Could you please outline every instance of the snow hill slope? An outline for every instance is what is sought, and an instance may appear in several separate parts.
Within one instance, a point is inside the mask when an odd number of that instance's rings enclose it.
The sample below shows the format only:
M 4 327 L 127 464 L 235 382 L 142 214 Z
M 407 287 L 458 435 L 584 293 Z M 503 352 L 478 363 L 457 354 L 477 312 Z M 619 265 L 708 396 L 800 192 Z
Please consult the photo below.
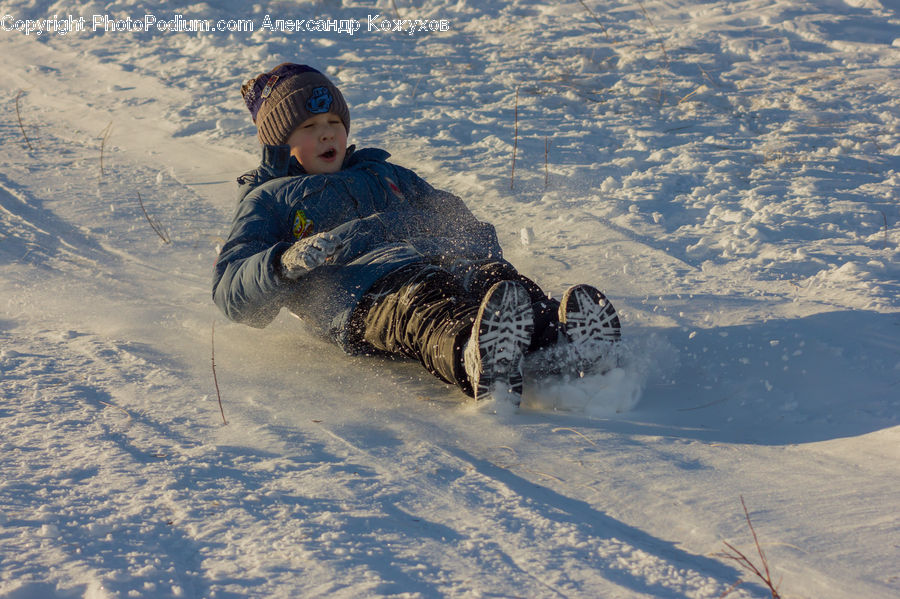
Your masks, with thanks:
M 900 60 L 900 4 L 894 0 L 562 2 L 475 0 L 161 3 L 0 1 L 0 417 L 0 597 L 11 599 L 165 597 L 767 597 L 760 582 L 720 555 L 727 541 L 759 562 L 741 505 L 743 496 L 782 595 L 794 599 L 900 597 Z M 284 60 L 325 68 L 349 99 L 352 143 L 389 149 L 395 160 L 466 199 L 476 214 L 496 224 L 509 259 L 556 295 L 575 282 L 593 282 L 607 292 L 622 313 L 630 361 L 613 376 L 533 387 L 522 412 L 494 414 L 474 406 L 412 364 L 344 356 L 285 313 L 264 331 L 225 322 L 210 300 L 211 266 L 234 209 L 234 178 L 258 161 L 255 133 L 238 91 L 243 80 Z M 252 21 L 254 32 L 90 31 L 93 17 Z M 267 14 L 272 20 L 357 19 L 356 33 L 262 30 Z M 86 18 L 87 31 L 24 33 L 25 20 L 64 18 Z M 381 22 L 400 17 L 448 22 L 448 31 L 382 31 Z M 228 425 L 221 425 L 211 362 L 214 335 L 216 374 Z

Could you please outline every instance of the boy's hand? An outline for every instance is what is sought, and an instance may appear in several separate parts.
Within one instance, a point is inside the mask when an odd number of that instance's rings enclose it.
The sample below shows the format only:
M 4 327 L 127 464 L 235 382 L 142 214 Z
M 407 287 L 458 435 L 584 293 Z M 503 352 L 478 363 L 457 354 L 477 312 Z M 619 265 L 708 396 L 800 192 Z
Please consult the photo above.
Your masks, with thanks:
M 298 241 L 285 251 L 281 257 L 281 273 L 283 277 L 293 280 L 297 280 L 323 264 L 341 248 L 340 238 L 330 233 L 321 233 Z

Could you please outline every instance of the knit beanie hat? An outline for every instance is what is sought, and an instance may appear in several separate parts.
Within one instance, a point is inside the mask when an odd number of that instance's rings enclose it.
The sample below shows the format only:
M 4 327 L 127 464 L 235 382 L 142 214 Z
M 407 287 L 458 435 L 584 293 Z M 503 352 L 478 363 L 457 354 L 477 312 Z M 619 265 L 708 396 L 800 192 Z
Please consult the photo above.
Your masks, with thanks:
M 261 143 L 267 145 L 283 145 L 290 134 L 300 123 L 318 114 L 329 112 L 338 115 L 348 133 L 350 126 L 349 109 L 341 93 L 323 73 L 309 66 L 290 63 L 284 63 L 247 81 L 241 88 L 242 95 L 258 128 L 258 137 Z

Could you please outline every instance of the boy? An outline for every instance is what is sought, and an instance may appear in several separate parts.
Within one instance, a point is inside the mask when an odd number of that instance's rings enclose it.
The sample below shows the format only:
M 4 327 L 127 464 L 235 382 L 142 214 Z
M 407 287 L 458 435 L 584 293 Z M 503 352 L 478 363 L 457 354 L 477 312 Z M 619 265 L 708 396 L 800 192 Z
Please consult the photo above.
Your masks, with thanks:
M 257 327 L 267 326 L 284 306 L 352 353 L 383 352 L 418 359 L 431 373 L 478 399 L 499 391 L 518 406 L 523 384 L 522 362 L 526 352 L 550 346 L 564 336 L 582 362 L 593 363 L 621 336 L 616 310 L 597 289 L 584 285 L 572 287 L 558 303 L 504 260 L 493 225 L 478 221 L 457 196 L 435 189 L 411 171 L 387 162 L 387 151 L 346 146 L 351 116 L 342 94 L 323 74 L 309 66 L 285 63 L 244 83 L 241 92 L 257 127 L 263 150 L 262 165 L 239 178 L 239 203 L 231 232 L 218 258 L 213 283 L 213 299 L 230 319 Z

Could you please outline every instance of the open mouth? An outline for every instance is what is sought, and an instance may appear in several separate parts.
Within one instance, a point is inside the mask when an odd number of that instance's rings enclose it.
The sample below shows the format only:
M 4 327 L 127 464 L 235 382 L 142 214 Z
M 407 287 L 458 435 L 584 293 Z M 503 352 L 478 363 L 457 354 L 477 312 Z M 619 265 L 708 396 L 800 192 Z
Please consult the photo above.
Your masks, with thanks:
M 335 149 L 332 148 L 321 154 L 320 153 L 320 157 L 326 160 L 330 160 L 334 158 L 335 158 L 337 153 Z

